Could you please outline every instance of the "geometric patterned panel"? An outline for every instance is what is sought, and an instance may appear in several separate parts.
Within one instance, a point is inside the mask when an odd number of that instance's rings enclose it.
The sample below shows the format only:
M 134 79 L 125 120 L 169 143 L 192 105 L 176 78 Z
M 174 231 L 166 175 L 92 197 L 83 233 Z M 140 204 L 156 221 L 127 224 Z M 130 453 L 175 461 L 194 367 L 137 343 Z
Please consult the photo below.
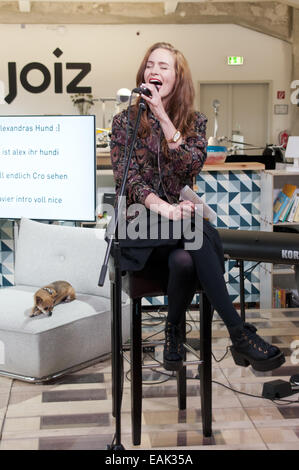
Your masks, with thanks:
M 13 226 L 14 222 L 5 220 L 0 220 L 0 286 L 12 286 L 14 283 L 14 231 Z
M 205 172 L 198 175 L 196 179 L 196 191 L 217 214 L 217 220 L 215 224 L 217 228 L 244 229 L 248 230 L 253 229 L 259 229 L 260 225 L 260 189 L 261 185 L 260 172 L 256 172 L 250 170 L 246 171 Z
M 204 172 L 199 174 L 196 179 L 195 190 L 199 195 L 217 214 L 217 218 L 214 225 L 218 228 L 252 230 L 260 230 L 260 199 L 261 183 L 260 172 L 249 170 L 233 170 L 235 171 L 209 172 Z M 245 302 L 259 302 L 260 296 L 259 267 L 253 269 L 256 263 L 254 262 L 244 262 L 244 270 L 246 275 L 245 282 Z M 233 302 L 240 303 L 239 290 L 239 268 L 235 267 L 235 260 L 230 260 L 226 262 L 226 272 L 225 277 L 228 287 L 229 293 Z

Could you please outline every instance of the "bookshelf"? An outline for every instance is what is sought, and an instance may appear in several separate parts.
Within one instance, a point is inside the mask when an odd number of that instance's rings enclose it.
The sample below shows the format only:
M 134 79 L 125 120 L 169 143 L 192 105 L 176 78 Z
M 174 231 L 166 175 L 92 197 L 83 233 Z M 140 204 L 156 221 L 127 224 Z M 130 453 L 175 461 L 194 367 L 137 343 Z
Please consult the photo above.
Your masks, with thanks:
M 273 204 L 276 196 L 286 183 L 296 185 L 299 189 L 299 171 L 293 172 L 282 170 L 264 170 L 261 175 L 261 200 L 260 229 L 264 231 L 274 231 L 274 226 L 286 227 L 299 228 L 299 222 L 281 222 L 273 223 Z M 261 308 L 272 308 L 273 294 L 274 289 L 295 289 L 296 287 L 294 272 L 292 265 L 279 266 L 268 263 L 261 263 L 261 269 L 260 285 L 261 291 Z

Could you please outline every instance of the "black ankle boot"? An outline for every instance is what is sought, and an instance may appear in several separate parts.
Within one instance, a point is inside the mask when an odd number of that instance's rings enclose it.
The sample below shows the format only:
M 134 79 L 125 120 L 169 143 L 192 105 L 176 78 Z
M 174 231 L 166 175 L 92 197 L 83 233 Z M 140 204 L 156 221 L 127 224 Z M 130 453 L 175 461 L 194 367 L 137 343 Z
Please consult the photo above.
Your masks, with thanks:
M 182 342 L 181 330 L 179 326 L 171 324 L 167 319 L 165 329 L 165 342 L 163 354 L 163 365 L 166 370 L 175 371 L 179 370 L 183 367 L 184 349 Z
M 285 362 L 284 354 L 275 346 L 268 343 L 256 334 L 257 329 L 252 324 L 246 323 L 228 328 L 229 333 L 233 344 L 230 348 L 233 357 L 236 364 L 242 366 L 246 367 L 250 365 L 257 371 L 269 371 L 279 367 Z

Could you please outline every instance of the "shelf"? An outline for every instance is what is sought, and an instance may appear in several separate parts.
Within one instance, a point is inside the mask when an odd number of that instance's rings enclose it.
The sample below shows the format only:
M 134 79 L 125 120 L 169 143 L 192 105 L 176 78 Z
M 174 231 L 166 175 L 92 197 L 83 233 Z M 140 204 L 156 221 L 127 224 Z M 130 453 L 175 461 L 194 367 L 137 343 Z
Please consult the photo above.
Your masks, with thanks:
M 241 171 L 250 170 L 256 170 L 261 171 L 265 169 L 265 165 L 260 163 L 254 162 L 235 162 L 233 163 L 225 163 L 212 165 L 210 164 L 205 164 L 202 169 L 202 171 L 226 171 L 243 170 Z M 106 151 L 106 152 L 101 151 L 101 152 L 97 151 L 97 170 L 101 172 L 101 174 L 107 174 L 112 175 L 112 169 L 110 168 L 99 168 L 102 166 L 111 166 L 110 153 Z M 109 170 L 111 173 L 107 173 Z
M 299 176 L 299 171 L 295 171 L 279 170 L 265 170 L 267 174 L 269 174 L 275 176 Z
M 204 165 L 203 169 L 202 170 L 203 172 L 208 171 L 208 172 L 215 171 L 226 171 L 243 170 L 241 171 L 248 170 L 261 170 L 265 169 L 263 164 L 255 163 L 228 163 L 230 164 L 214 165 Z M 108 168 L 109 169 L 101 168 L 97 168 L 96 174 L 99 175 L 113 176 L 113 170 Z
M 273 271 L 273 275 L 294 275 L 295 272 L 293 268 L 290 268 L 276 269 L 274 267 Z
M 298 186 L 299 176 L 299 171 L 288 171 L 284 168 L 280 168 L 275 170 L 265 170 L 261 175 L 261 198 L 260 205 L 261 211 L 260 216 L 261 226 L 261 230 L 272 232 L 276 227 L 295 228 L 299 228 L 299 222 L 279 221 L 273 225 L 273 203 L 278 193 L 285 184 L 290 183 Z M 263 274 L 260 278 L 261 292 L 261 308 L 270 308 L 272 304 L 273 288 L 292 289 L 297 289 L 295 271 L 291 259 L 289 264 L 279 268 L 273 264 L 263 270 Z
M 261 170 L 265 169 L 263 164 L 255 163 L 233 163 L 225 164 L 226 163 L 219 165 L 204 165 L 203 169 L 202 170 L 203 172 L 208 171 L 208 172 L 215 171 L 228 171 L 243 170 L 241 171 L 248 170 Z M 97 168 L 97 175 L 113 175 L 113 170 L 111 169 L 105 169 Z
M 99 175 L 104 175 L 113 176 L 113 170 L 111 169 L 97 169 L 96 174 Z
M 210 164 L 205 164 L 203 167 L 202 171 L 228 171 L 243 170 L 241 171 L 250 170 L 257 170 L 261 171 L 265 169 L 265 165 L 260 163 L 254 162 L 247 162 L 243 163 L 241 162 L 238 162 L 234 163 L 225 163 L 212 165 Z
M 97 149 L 96 158 L 96 165 L 98 170 L 107 170 L 105 169 L 112 171 L 110 153 L 110 148 L 109 150 L 105 152 L 103 151 L 99 152 Z
M 295 226 L 299 225 L 299 222 L 280 222 L 273 224 L 273 226 Z

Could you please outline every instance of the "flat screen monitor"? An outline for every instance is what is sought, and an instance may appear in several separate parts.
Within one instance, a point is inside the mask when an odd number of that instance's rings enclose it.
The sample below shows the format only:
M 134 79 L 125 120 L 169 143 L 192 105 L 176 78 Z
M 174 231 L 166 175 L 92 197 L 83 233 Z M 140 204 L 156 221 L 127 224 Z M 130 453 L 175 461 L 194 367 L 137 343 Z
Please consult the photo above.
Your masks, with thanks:
M 23 217 L 38 220 L 80 221 L 95 221 L 96 178 L 95 115 L 84 115 L 14 116 L 10 116 L 0 116 L 0 218 L 9 219 L 19 219 Z

